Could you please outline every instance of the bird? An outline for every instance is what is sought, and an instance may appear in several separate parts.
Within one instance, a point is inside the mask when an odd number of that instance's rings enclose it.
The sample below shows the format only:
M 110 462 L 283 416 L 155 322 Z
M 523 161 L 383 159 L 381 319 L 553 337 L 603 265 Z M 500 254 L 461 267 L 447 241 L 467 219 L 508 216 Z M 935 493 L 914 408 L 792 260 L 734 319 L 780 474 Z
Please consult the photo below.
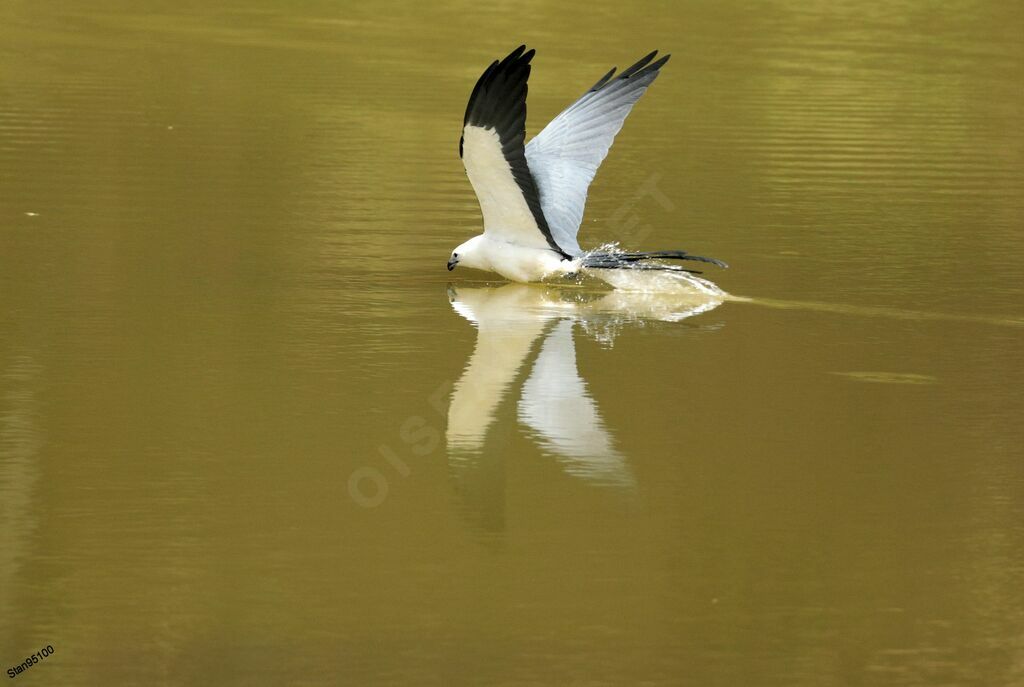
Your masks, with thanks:
M 671 55 L 656 58 L 658 50 L 650 53 L 616 76 L 614 67 L 526 144 L 527 84 L 535 51 L 522 44 L 503 59 L 492 62 L 478 79 L 468 99 L 458 151 L 483 213 L 483 233 L 466 241 L 453 250 L 446 265 L 449 271 L 462 266 L 496 273 L 511 281 L 529 283 L 587 272 L 615 286 L 615 280 L 607 278 L 609 270 L 648 270 L 694 272 L 661 262 L 665 260 L 697 261 L 727 267 L 722 261 L 677 250 L 634 252 L 612 250 L 584 251 L 576 240 L 590 184 L 631 109 L 659 74 Z

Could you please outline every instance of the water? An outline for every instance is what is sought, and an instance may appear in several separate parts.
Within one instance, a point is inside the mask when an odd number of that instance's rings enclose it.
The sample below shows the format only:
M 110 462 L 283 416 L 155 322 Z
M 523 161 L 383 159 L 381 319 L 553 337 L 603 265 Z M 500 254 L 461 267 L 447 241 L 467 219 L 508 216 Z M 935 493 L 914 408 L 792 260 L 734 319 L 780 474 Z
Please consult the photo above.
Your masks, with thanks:
M 56 651 L 17 680 L 43 684 L 395 684 L 1012 685 L 1024 683 L 1024 471 L 1021 466 L 1024 178 L 1022 11 L 1004 2 L 788 3 L 688 3 L 644 11 L 588 5 L 372 4 L 225 2 L 214 6 L 109 0 L 94 4 L 7 2 L 0 22 L 0 670 L 49 644 Z M 587 286 L 506 286 L 469 271 L 443 269 L 450 250 L 479 229 L 479 211 L 456 154 L 461 113 L 481 68 L 522 41 L 537 48 L 528 126 L 535 131 L 613 64 L 623 67 L 656 46 L 674 57 L 631 116 L 593 186 L 581 240 L 586 247 L 617 241 L 630 250 L 681 248 L 727 260 L 732 269 L 705 273 L 733 299 L 609 292 Z

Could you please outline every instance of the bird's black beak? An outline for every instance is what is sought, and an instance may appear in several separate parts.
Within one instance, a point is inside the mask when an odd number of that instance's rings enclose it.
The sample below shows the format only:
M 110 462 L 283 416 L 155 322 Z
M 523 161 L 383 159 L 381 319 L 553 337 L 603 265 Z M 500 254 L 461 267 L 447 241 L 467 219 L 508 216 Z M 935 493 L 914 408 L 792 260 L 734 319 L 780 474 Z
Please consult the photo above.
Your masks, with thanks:
M 451 258 L 447 263 L 447 267 L 448 271 L 452 271 L 456 266 L 458 264 L 458 260 L 454 258 Z

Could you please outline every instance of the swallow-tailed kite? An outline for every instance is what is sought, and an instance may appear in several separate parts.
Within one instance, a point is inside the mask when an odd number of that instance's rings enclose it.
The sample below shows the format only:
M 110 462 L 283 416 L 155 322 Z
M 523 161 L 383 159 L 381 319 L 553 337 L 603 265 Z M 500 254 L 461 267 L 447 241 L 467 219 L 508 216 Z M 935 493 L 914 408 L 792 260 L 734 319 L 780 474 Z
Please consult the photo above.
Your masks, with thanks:
M 534 51 L 521 46 L 500 61 L 493 61 L 476 83 L 467 105 L 459 148 L 465 169 L 482 208 L 484 232 L 455 248 L 447 264 L 449 271 L 459 265 L 490 271 L 517 282 L 531 282 L 592 269 L 599 279 L 603 271 L 614 269 L 681 270 L 657 261 L 669 259 L 700 261 L 726 267 L 723 262 L 677 250 L 649 252 L 583 252 L 576 238 L 583 215 L 589 185 L 632 107 L 651 84 L 670 56 L 655 60 L 656 50 L 616 76 L 614 68 L 525 145 L 527 83 Z

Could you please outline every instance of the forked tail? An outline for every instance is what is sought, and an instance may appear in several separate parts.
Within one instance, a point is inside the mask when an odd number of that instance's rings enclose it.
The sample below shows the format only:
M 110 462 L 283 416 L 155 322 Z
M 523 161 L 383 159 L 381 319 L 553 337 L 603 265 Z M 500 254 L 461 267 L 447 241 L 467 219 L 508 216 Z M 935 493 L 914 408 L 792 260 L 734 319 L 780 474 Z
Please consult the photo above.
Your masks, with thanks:
M 725 262 L 712 258 L 694 255 L 679 250 L 638 252 L 595 252 L 584 255 L 582 267 L 605 269 L 627 269 L 684 271 L 699 275 L 701 271 L 685 269 L 675 266 L 662 264 L 657 262 L 645 262 L 649 260 L 666 260 L 695 261 L 713 264 L 722 268 L 729 268 Z

